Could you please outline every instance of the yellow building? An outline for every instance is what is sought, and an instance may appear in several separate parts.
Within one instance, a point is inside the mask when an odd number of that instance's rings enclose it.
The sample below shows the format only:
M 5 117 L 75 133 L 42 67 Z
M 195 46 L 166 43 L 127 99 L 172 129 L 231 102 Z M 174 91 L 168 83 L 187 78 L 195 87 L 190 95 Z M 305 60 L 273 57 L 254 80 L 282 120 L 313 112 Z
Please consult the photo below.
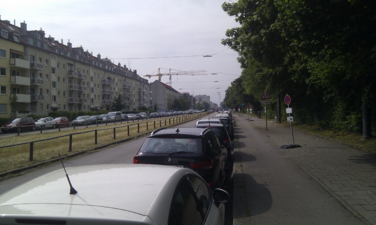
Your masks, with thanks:
M 152 105 L 150 86 L 147 80 L 140 77 L 136 70 L 132 71 L 119 63 L 115 64 L 108 58 L 102 59 L 100 53 L 96 56 L 84 50 L 82 46 L 73 48 L 70 42 L 64 45 L 63 40 L 59 42 L 52 37 L 45 37 L 45 32 L 41 30 L 28 31 L 25 21 L 18 27 L 5 20 L 0 20 L 1 35 L 0 40 L 0 67 L 1 71 L 0 78 L 1 89 L 0 98 L 0 117 L 19 117 L 31 114 L 36 115 L 46 115 L 50 112 L 59 110 L 68 111 L 112 110 L 112 102 L 116 96 L 122 95 L 125 106 L 124 111 L 137 110 L 143 106 L 149 109 Z M 17 101 L 11 105 L 13 95 L 17 97 Z

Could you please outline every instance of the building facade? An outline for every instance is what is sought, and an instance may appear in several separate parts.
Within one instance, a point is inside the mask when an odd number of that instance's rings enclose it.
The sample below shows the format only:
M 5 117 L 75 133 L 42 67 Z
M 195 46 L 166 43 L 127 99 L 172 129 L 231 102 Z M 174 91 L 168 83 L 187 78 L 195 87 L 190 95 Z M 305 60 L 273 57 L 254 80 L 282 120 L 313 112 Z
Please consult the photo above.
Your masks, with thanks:
M 209 105 L 210 101 L 210 96 L 204 95 L 197 95 L 195 96 L 197 103 L 200 103 L 207 102 Z
M 45 37 L 44 30 L 28 31 L 27 26 L 24 22 L 18 27 L 5 20 L 0 20 L 1 33 L 0 38 L 0 81 L 1 85 L 0 100 L 0 117 L 19 117 L 31 114 L 38 115 L 46 115 L 51 111 L 61 110 L 68 111 L 112 110 L 112 101 L 117 96 L 122 95 L 126 111 L 138 110 L 140 108 L 149 108 L 153 105 L 151 87 L 147 80 L 138 76 L 136 70 L 132 71 L 119 63 L 115 64 L 108 58 L 102 59 L 100 53 L 96 56 L 84 50 L 82 46 L 73 48 L 70 41 L 65 46 L 62 39 L 60 43 L 52 37 Z
M 151 84 L 151 91 L 153 94 L 153 104 L 155 104 L 156 105 L 158 110 L 162 110 L 164 111 L 171 110 L 172 102 L 173 104 L 174 99 L 178 99 L 181 95 L 180 93 L 170 86 L 161 82 L 157 80 L 152 83 Z

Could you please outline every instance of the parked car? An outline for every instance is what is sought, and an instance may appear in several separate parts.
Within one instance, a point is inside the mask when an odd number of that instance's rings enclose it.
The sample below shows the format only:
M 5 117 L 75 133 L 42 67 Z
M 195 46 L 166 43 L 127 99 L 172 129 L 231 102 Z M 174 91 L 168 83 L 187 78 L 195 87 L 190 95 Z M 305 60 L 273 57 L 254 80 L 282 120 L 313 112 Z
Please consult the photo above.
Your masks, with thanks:
M 109 122 L 110 119 L 108 115 L 106 114 L 103 114 L 99 115 L 98 121 L 99 120 L 101 120 L 103 123 L 108 122 Z
M 3 126 L 1 129 L 3 133 L 9 132 L 12 131 L 16 131 L 20 128 L 20 132 L 28 130 L 32 130 L 33 131 L 36 129 L 34 120 L 30 117 L 22 117 L 20 118 L 16 118 L 9 121 L 5 124 Z
M 129 113 L 131 114 L 127 114 L 129 120 L 133 120 L 137 118 L 136 117 L 135 114 Z
M 221 144 L 225 146 L 228 152 L 228 160 L 231 165 L 231 168 L 233 168 L 234 158 L 234 143 L 231 139 L 227 131 L 227 129 L 225 125 L 220 123 L 198 123 L 200 124 L 196 124 L 196 128 L 209 128 L 215 132 Z
M 94 115 L 90 116 L 90 124 L 93 124 L 102 123 L 103 120 L 101 120 L 103 119 L 98 116 L 100 115 Z
M 122 112 L 117 111 L 119 112 L 109 112 L 108 115 L 111 119 L 113 121 L 117 121 L 115 122 L 122 120 L 121 113 Z
M 54 129 L 56 126 L 56 124 L 54 120 L 52 120 L 54 119 L 50 117 L 46 117 L 44 118 L 40 118 L 36 123 L 35 121 L 35 125 L 36 129 L 40 129 L 44 130 L 45 129 L 50 128 Z
M 218 118 L 214 118 L 210 119 L 210 118 L 208 119 L 200 119 L 196 122 L 196 126 L 199 124 L 207 124 L 205 123 L 213 124 L 211 123 L 216 124 L 222 124 L 221 120 Z
M 158 117 L 158 113 L 154 112 L 150 113 L 149 117 L 152 118 L 157 118 Z
M 139 115 L 141 119 L 143 119 L 147 118 L 147 114 L 145 112 L 141 112 L 137 115 Z
M 225 114 L 217 114 L 215 117 L 215 118 L 219 118 L 223 124 L 225 124 L 231 139 L 232 140 L 234 140 L 234 134 L 233 123 L 229 115 L 224 113 Z
M 84 116 L 79 116 L 74 120 L 72 121 L 72 125 L 76 125 L 74 126 L 81 125 L 86 125 L 90 124 L 91 120 L 90 122 L 90 116 L 86 115 Z
M 54 120 L 57 128 L 58 127 L 69 127 L 70 125 L 69 119 L 66 117 L 57 117 Z
M 121 114 L 121 115 L 123 121 L 127 121 L 128 119 L 128 118 L 127 114 Z
M 155 165 L 106 164 L 102 165 L 91 165 L 66 168 L 67 176 L 63 169 L 57 170 L 27 182 L 0 196 L 0 205 L 1 211 L 0 224 L 109 224 L 136 224 L 153 225 L 180 224 L 202 224 L 206 225 L 217 224 L 224 224 L 225 203 L 229 200 L 229 194 L 221 189 L 212 190 L 198 174 L 188 168 L 171 167 Z M 68 176 L 71 184 L 77 193 L 71 192 L 67 178 Z
M 154 131 L 151 134 L 145 141 L 136 155 L 133 160 L 133 164 L 143 163 L 167 165 L 174 165 L 189 168 L 200 174 L 213 189 L 222 187 L 227 177 L 230 177 L 231 169 L 227 159 L 227 151 L 225 147 L 221 145 L 214 131 L 208 128 L 204 129 L 200 128 L 170 128 L 168 129 L 162 128 Z

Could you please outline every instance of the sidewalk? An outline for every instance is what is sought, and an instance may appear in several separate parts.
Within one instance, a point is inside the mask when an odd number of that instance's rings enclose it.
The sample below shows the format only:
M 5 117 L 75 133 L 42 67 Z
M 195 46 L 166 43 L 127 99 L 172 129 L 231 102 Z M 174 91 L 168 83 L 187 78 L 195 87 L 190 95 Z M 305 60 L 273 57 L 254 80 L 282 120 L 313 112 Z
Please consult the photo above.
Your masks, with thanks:
M 285 149 L 280 149 L 288 156 L 299 166 L 305 171 L 345 207 L 365 223 L 376 224 L 376 167 L 375 156 L 335 142 L 306 133 L 294 128 L 294 134 L 295 144 L 302 146 L 301 148 Z M 267 121 L 268 130 L 265 129 L 265 119 L 259 119 L 252 115 L 252 121 L 245 120 L 249 116 L 241 114 L 236 114 L 240 121 L 246 121 L 252 125 L 265 135 L 277 146 L 292 144 L 292 139 L 290 127 Z

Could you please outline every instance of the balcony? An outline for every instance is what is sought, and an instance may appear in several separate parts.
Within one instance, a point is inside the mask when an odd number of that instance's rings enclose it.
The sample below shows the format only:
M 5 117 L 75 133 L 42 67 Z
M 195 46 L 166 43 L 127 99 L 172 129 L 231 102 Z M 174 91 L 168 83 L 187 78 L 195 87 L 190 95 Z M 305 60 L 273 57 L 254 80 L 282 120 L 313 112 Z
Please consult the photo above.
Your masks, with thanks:
M 70 70 L 69 72 L 68 70 L 68 77 L 79 78 L 79 73 L 75 71 Z
M 10 64 L 13 68 L 14 67 L 26 69 L 30 69 L 30 62 L 26 60 L 18 58 L 10 58 Z
M 29 77 L 15 76 L 11 76 L 11 84 L 21 85 L 30 86 L 30 79 Z
M 78 91 L 82 91 L 80 92 L 85 91 L 83 92 L 87 91 L 87 86 L 83 86 L 81 85 L 80 84 L 79 89 Z
M 111 105 L 111 100 L 102 100 L 102 104 L 105 105 Z
M 15 94 L 17 97 L 17 102 L 22 103 L 30 103 L 31 101 L 31 95 L 29 94 Z
M 79 85 L 77 84 L 69 84 L 68 86 L 68 90 L 77 91 L 79 90 Z
M 35 70 L 42 70 L 44 69 L 44 65 L 42 63 L 36 62 L 30 62 L 30 69 Z
M 79 98 L 75 97 L 69 97 L 68 99 L 68 103 L 72 104 L 73 103 L 79 103 Z
M 43 85 L 44 84 L 44 80 L 40 78 L 31 78 L 30 81 L 30 85 Z
M 130 85 L 124 84 L 122 85 L 123 89 L 130 89 Z
M 80 104 L 87 103 L 87 99 L 85 98 L 79 98 L 79 102 Z
M 102 89 L 102 94 L 106 95 L 110 95 L 111 94 L 111 90 L 107 89 Z
M 44 96 L 40 94 L 39 95 L 35 94 L 32 94 L 31 97 L 31 102 L 40 102 L 44 101 Z
M 101 83 L 105 85 L 110 85 L 111 83 L 111 81 L 109 80 L 103 79 L 102 78 Z
M 60 108 L 57 103 L 58 102 L 52 102 L 51 104 L 51 108 L 54 109 L 59 109 Z
M 78 78 L 81 79 L 87 79 L 87 74 L 81 73 L 80 72 Z
M 16 117 L 19 117 L 17 118 L 22 117 L 26 117 L 30 115 L 30 111 L 16 111 Z

